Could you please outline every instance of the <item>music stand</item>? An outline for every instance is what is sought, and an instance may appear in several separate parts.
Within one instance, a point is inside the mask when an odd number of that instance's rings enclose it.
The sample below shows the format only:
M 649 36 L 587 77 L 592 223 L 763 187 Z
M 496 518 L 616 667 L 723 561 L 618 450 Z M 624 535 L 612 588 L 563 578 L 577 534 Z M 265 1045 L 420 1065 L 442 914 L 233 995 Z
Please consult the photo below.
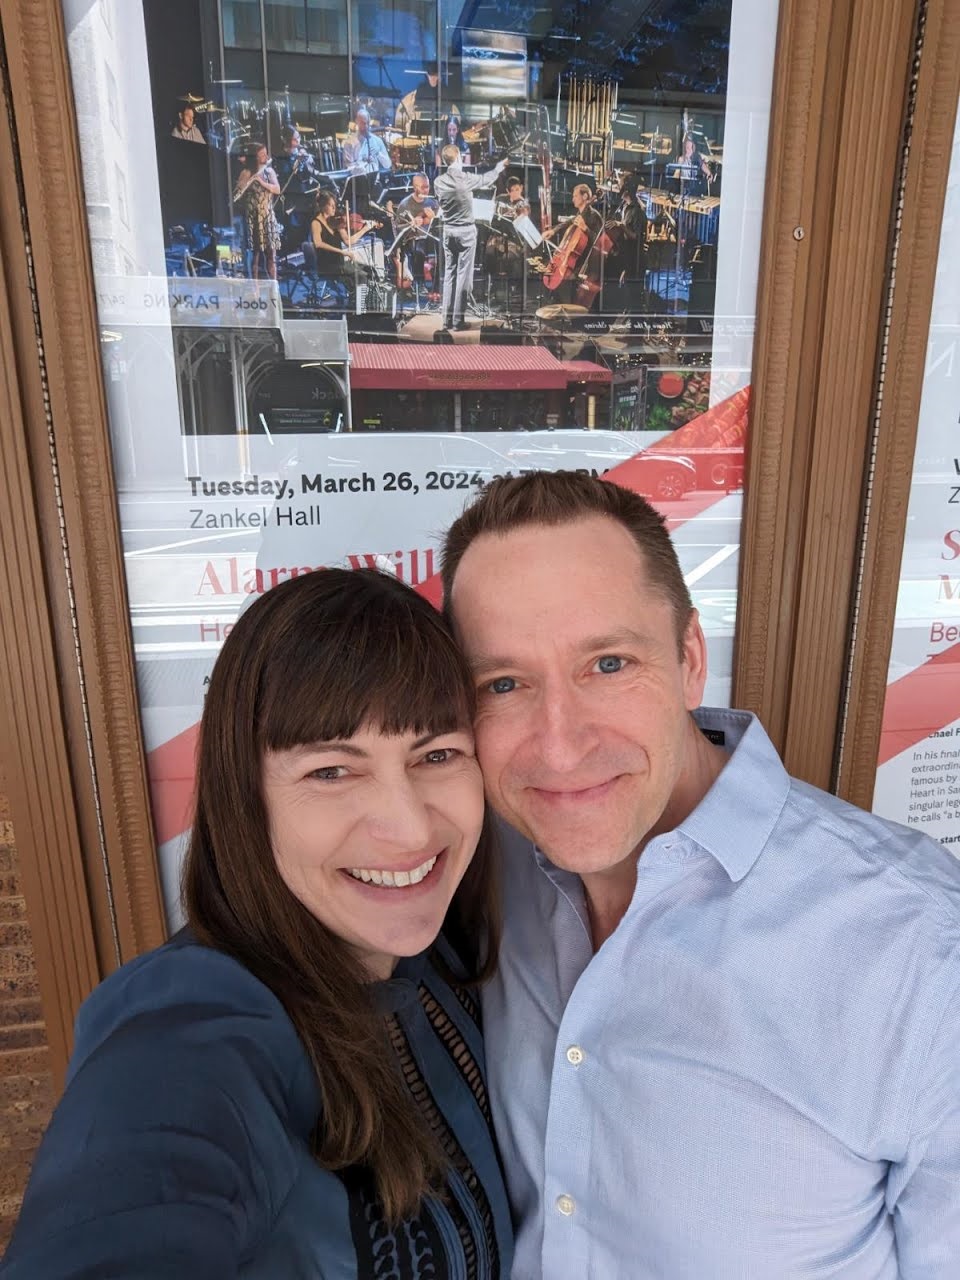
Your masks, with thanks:
M 530 250 L 536 250 L 544 243 L 544 239 L 528 215 L 519 215 L 513 221 L 513 226 L 521 240 Z
M 496 201 L 492 198 L 485 198 L 474 195 L 473 200 L 473 212 L 475 221 L 479 222 L 490 223 L 494 219 Z

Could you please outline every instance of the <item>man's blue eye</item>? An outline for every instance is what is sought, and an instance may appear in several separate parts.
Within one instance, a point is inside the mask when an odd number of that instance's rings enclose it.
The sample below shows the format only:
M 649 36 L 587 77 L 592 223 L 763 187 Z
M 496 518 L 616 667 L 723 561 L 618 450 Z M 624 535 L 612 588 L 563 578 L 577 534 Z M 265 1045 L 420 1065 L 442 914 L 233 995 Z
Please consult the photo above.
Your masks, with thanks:
M 623 659 L 617 656 L 611 655 L 607 655 L 600 658 L 597 663 L 597 667 L 601 673 L 608 674 L 614 673 L 620 671 L 623 666 Z
M 502 676 L 497 678 L 491 682 L 489 687 L 491 691 L 496 694 L 503 694 L 511 691 L 517 686 L 513 677 Z

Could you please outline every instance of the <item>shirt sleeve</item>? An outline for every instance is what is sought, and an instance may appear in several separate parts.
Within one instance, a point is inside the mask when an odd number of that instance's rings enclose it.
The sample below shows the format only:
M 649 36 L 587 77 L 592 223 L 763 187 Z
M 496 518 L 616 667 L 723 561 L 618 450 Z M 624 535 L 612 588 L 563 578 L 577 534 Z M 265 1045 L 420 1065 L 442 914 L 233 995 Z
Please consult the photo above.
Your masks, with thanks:
M 207 998 L 200 974 L 191 995 L 120 1021 L 73 1072 L 38 1154 L 15 1233 L 0 1270 L 3 1280 L 96 1280 L 115 1275 L 143 1280 L 230 1279 L 262 1241 L 295 1177 L 280 1062 L 293 1029 L 266 990 L 241 969 L 247 980 L 243 1005 L 230 998 Z
M 926 1065 L 918 1081 L 910 1147 L 905 1161 L 892 1165 L 888 1179 L 888 1201 L 893 1211 L 900 1278 L 907 1280 L 954 1280 L 960 1257 L 960 991 L 956 991 L 948 1006 L 935 1036 Z

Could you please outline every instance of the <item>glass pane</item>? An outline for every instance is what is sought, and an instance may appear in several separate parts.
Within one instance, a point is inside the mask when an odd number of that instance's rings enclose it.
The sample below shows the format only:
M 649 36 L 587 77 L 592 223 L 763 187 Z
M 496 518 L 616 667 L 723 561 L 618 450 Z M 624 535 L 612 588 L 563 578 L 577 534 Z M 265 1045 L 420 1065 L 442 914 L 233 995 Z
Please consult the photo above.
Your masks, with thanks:
M 875 812 L 918 827 L 960 855 L 960 443 L 960 266 L 955 249 L 960 235 L 960 118 L 959 114 L 948 178 L 906 530 L 874 799 Z
M 102 23 L 100 2 L 64 3 L 77 98 L 114 453 L 143 718 L 168 902 L 173 907 L 199 709 L 215 653 L 244 601 L 288 575 L 324 564 L 379 564 L 432 593 L 439 533 L 488 477 L 531 468 L 583 468 L 644 493 L 667 515 L 709 641 L 708 703 L 724 705 L 730 696 L 743 468 L 777 7 L 768 0 L 659 0 L 651 5 L 458 6 L 451 0 L 315 0 L 263 4 L 256 0 L 141 0 L 115 7 L 112 28 Z

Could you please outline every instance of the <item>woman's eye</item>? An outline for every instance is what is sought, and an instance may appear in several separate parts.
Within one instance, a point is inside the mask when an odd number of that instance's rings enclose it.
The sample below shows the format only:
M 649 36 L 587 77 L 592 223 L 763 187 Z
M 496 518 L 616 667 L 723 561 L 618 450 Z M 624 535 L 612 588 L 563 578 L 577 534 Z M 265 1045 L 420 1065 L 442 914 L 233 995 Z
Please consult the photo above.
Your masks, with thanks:
M 605 655 L 598 659 L 595 665 L 597 670 L 603 674 L 611 674 L 620 671 L 624 665 L 624 659 L 615 655 Z
M 324 766 L 311 771 L 309 777 L 315 780 L 324 781 L 333 781 L 338 780 L 344 776 L 346 771 L 343 766 Z
M 489 691 L 495 694 L 503 694 L 513 691 L 516 687 L 516 682 L 513 677 L 503 676 L 495 679 L 489 683 L 488 687 Z
M 438 748 L 427 752 L 423 759 L 423 763 L 430 764 L 443 764 L 448 762 L 460 753 L 453 748 Z

